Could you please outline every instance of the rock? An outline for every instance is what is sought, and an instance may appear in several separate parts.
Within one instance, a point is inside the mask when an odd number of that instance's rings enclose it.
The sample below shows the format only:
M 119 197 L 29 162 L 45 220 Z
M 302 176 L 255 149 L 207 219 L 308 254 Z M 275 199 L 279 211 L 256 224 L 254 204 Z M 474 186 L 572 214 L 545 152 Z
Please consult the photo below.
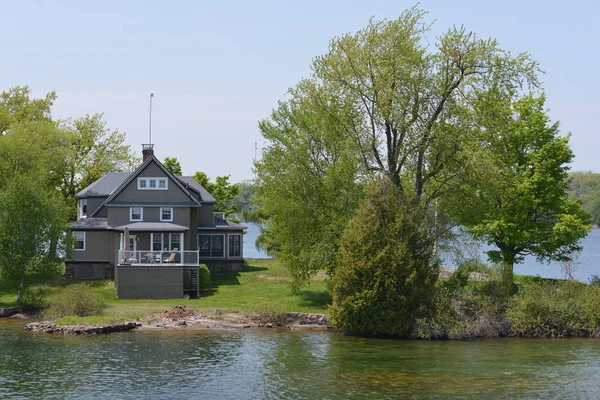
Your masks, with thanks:
M 0 318 L 5 318 L 9 317 L 18 313 L 18 312 L 17 308 L 0 308 Z
M 62 326 L 49 322 L 34 322 L 26 325 L 25 328 L 26 331 L 47 333 L 78 334 L 91 335 L 98 334 L 102 334 L 114 332 L 132 330 L 142 325 L 138 323 L 132 322 L 109 325 L 74 325 Z
M 177 323 L 177 325 L 182 326 L 186 326 L 187 324 L 185 320 L 179 320 Z

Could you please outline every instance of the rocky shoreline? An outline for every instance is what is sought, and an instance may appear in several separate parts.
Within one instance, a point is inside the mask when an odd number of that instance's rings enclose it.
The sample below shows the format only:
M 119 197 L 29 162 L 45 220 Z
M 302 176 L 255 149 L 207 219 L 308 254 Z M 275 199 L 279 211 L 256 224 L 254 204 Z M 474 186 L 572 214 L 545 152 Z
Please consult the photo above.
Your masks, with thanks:
M 225 330 L 255 328 L 274 328 L 296 330 L 329 330 L 334 328 L 329 323 L 326 315 L 321 314 L 287 313 L 251 313 L 229 312 L 224 313 L 217 309 L 211 313 L 204 311 L 190 309 L 185 306 L 176 306 L 169 310 L 143 318 L 140 321 L 101 325 L 57 325 L 51 321 L 31 322 L 25 326 L 25 331 L 47 333 L 85 335 L 92 335 L 126 331 L 137 329 L 214 329 Z

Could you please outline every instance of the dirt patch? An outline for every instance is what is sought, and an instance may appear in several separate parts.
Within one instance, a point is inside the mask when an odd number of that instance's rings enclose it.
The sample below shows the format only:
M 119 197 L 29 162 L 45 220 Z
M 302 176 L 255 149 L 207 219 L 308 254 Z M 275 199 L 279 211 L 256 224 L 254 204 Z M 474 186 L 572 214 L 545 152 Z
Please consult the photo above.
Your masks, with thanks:
M 258 274 L 257 277 L 261 279 L 264 279 L 278 281 L 286 281 L 290 279 L 286 277 L 273 276 L 270 276 L 262 274 Z

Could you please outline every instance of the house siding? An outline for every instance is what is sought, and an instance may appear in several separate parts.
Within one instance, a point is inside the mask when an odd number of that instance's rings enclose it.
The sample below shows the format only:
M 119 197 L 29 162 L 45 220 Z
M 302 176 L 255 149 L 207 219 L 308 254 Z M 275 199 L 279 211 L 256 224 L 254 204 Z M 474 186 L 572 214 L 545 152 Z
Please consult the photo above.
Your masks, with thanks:
M 191 202 L 190 198 L 178 187 L 176 182 L 169 178 L 168 186 L 168 190 L 138 190 L 137 185 L 137 178 L 136 176 L 112 201 L 154 201 L 177 202 Z M 146 168 L 137 176 L 139 177 L 165 177 L 167 176 L 156 163 L 152 162 L 146 166 Z
M 209 225 L 213 224 L 214 205 L 210 204 L 203 204 L 201 208 L 198 209 L 198 224 L 201 225 Z
M 84 232 L 86 236 L 85 243 L 85 250 L 81 251 L 73 251 L 72 257 L 72 261 L 103 261 L 107 262 L 111 261 L 114 251 L 111 245 L 114 233 L 110 231 L 100 231 L 88 230 Z

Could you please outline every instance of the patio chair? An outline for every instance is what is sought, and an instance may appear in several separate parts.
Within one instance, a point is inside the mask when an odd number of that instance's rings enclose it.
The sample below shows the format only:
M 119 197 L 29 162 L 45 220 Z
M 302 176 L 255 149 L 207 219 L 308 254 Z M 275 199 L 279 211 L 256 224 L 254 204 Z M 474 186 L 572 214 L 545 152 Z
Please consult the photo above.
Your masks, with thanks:
M 173 252 L 168 256 L 170 257 L 165 257 L 163 260 L 163 262 L 169 263 L 173 263 L 175 258 L 176 254 L 177 253 Z

